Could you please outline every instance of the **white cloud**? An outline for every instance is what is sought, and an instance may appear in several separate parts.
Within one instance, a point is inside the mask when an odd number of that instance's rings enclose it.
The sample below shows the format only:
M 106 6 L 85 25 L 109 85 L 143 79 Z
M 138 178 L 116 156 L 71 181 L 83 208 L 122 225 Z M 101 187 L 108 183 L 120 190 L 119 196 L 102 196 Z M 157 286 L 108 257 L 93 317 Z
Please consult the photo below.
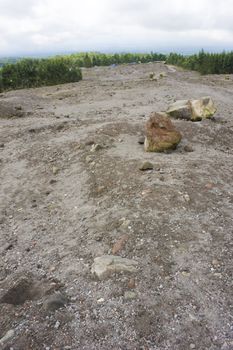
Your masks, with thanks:
M 70 0 L 0 0 L 0 30 L 1 34 L 0 47 L 0 55 L 51 52 L 93 50 L 106 51 L 141 50 L 168 51 L 180 49 L 189 51 L 202 48 L 233 49 L 233 0 L 165 0 L 161 1 L 155 0 Z

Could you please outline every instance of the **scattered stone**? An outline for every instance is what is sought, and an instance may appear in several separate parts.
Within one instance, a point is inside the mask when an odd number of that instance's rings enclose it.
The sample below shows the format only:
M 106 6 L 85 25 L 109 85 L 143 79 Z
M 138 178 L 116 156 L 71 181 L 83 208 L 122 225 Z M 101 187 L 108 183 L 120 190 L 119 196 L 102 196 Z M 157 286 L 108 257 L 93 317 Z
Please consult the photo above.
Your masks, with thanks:
M 130 279 L 128 283 L 128 288 L 130 289 L 134 289 L 136 287 L 136 283 L 134 278 L 130 278 Z
M 58 131 L 60 131 L 64 129 L 65 125 L 66 124 L 62 123 L 58 125 L 54 128 Z
M 139 137 L 138 142 L 140 144 L 144 144 L 145 140 L 145 138 L 146 137 L 143 136 Z
M 123 272 L 134 273 L 138 270 L 136 268 L 138 264 L 136 261 L 118 256 L 112 255 L 103 255 L 105 256 L 98 257 L 94 259 L 94 262 L 92 266 L 91 272 L 95 275 L 100 279 L 103 279 L 113 274 Z
M 52 171 L 54 175 L 57 175 L 59 171 L 59 169 L 55 166 L 53 166 Z
M 52 179 L 48 182 L 51 184 L 55 184 L 57 181 L 58 180 Z
M 65 306 L 65 305 L 68 301 L 66 296 L 65 296 L 59 292 L 58 292 L 51 295 L 47 298 L 45 300 L 43 304 L 45 310 L 50 311 L 54 311 Z
M 58 329 L 60 326 L 60 322 L 58 321 L 57 320 L 54 326 L 55 329 Z
M 210 190 L 214 188 L 215 186 L 215 184 L 213 183 L 207 183 L 205 186 L 206 189 Z
M 102 241 L 103 237 L 103 233 L 99 233 L 101 232 L 97 233 L 96 233 L 95 237 L 94 237 L 96 241 L 99 241 L 97 242 Z
M 106 300 L 104 298 L 101 298 L 96 301 L 98 302 L 96 303 L 101 304 Z
M 10 250 L 14 247 L 14 244 L 12 243 L 8 243 L 5 247 L 4 249 L 5 251 Z
M 144 162 L 144 163 L 140 165 L 139 170 L 143 171 L 152 170 L 153 170 L 154 167 L 152 163 L 148 161 Z
M 12 339 L 14 337 L 15 333 L 15 331 L 13 330 L 9 330 L 0 340 L 0 345 L 2 346 Z
M 186 202 L 190 202 L 190 197 L 187 193 L 183 195 L 183 197 Z
M 168 107 L 167 114 L 171 115 L 170 116 L 175 118 L 188 120 L 195 121 L 199 121 L 203 119 L 204 118 L 209 118 L 213 116 L 217 109 L 214 105 L 213 100 L 209 97 L 204 97 L 198 100 L 179 100 L 174 103 Z
M 194 150 L 192 146 L 190 145 L 185 145 L 184 147 L 184 151 L 187 152 L 193 152 Z
M 130 291 L 126 291 L 124 294 L 124 299 L 127 300 L 134 300 L 137 296 L 138 295 L 134 292 Z
M 190 345 L 190 349 L 195 349 L 196 348 L 195 344 L 191 343 Z
M 121 228 L 126 229 L 124 228 L 129 228 L 131 223 L 131 221 L 125 218 L 121 218 L 120 220 L 121 224 Z
M 118 252 L 122 250 L 127 241 L 128 241 L 129 237 L 126 233 L 125 235 L 122 236 L 114 245 L 112 249 L 112 254 L 114 255 L 118 253 Z
M 104 192 L 105 188 L 105 186 L 98 186 L 96 190 L 96 194 L 102 194 Z
M 152 192 L 153 191 L 149 188 L 150 189 L 146 189 L 141 192 L 141 195 L 144 196 L 149 196 Z
M 95 152 L 100 150 L 103 149 L 103 145 L 102 147 L 100 144 L 93 144 L 90 150 L 91 152 Z
M 149 79 L 152 81 L 157 81 L 158 80 L 154 72 L 151 72 L 149 75 Z
M 168 76 L 167 75 L 165 72 L 162 72 L 159 74 L 160 78 L 164 78 Z
M 170 120 L 165 113 L 158 113 L 154 112 L 156 113 L 152 113 L 146 125 L 146 137 L 144 147 L 146 152 L 163 152 L 170 149 L 175 149 L 181 140 L 182 137 L 179 131 L 177 131 Z
M 212 264 L 215 268 L 220 267 L 220 263 L 219 260 L 215 259 L 213 259 L 212 262 Z
M 96 143 L 92 140 L 87 140 L 85 143 L 86 146 L 91 146 Z
M 87 163 L 91 163 L 93 160 L 92 156 L 87 156 L 85 160 Z
M 183 270 L 181 273 L 183 276 L 188 277 L 190 276 L 190 272 L 187 270 Z

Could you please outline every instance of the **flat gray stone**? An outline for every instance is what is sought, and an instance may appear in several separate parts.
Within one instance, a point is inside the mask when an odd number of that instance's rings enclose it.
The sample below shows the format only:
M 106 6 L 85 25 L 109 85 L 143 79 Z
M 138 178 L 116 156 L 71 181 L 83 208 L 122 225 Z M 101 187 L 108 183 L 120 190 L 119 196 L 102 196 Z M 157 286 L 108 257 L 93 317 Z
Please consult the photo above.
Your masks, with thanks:
M 105 256 L 98 257 L 94 259 L 94 262 L 92 266 L 91 272 L 95 275 L 100 279 L 103 279 L 115 273 L 119 273 L 123 272 L 134 273 L 137 271 L 137 267 L 138 263 L 134 260 L 129 259 L 120 257 L 121 256 L 107 255 L 103 255 Z
M 9 330 L 0 340 L 0 346 L 2 346 L 8 342 L 14 337 L 15 333 L 15 331 L 13 330 Z

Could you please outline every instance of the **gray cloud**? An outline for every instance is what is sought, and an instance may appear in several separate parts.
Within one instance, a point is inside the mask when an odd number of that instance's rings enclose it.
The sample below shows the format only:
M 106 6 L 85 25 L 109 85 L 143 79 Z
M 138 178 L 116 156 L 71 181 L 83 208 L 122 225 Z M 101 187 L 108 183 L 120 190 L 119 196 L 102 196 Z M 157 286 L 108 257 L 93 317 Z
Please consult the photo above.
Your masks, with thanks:
M 233 0 L 226 0 L 222 2 L 215 0 L 146 0 L 142 1 L 134 0 L 84 0 L 22 0 L 17 2 L 13 0 L 0 0 L 0 29 L 1 33 L 0 50 L 0 55 L 51 52 L 94 50 L 104 51 L 143 50 L 173 50 L 180 49 L 189 51 L 202 48 L 233 49 Z

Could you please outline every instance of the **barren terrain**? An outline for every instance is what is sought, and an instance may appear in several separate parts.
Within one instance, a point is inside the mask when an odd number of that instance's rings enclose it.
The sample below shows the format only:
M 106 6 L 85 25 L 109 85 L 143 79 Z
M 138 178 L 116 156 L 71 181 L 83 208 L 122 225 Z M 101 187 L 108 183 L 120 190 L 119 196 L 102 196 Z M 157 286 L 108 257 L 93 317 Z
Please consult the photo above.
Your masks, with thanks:
M 233 349 L 232 276 L 233 178 L 233 76 L 203 76 L 159 63 L 83 69 L 83 81 L 60 86 L 14 91 L 0 94 L 0 104 L 16 106 L 18 111 L 24 111 L 24 117 L 0 118 L 0 349 L 10 350 L 107 350 L 112 349 L 141 350 L 229 350 Z M 169 153 L 146 153 L 138 140 L 143 134 L 145 123 L 151 112 L 167 110 L 168 104 L 178 99 L 198 98 L 204 96 L 212 96 L 218 110 L 213 119 L 194 123 L 180 120 L 173 121 L 184 137 L 177 149 Z M 116 255 L 138 261 L 137 273 L 115 274 L 99 281 L 90 271 L 95 257 L 111 254 L 113 247 Z M 152 162 L 155 169 L 143 172 L 138 169 L 144 160 Z M 164 73 L 168 75 L 155 81 L 149 80 L 149 72 Z M 101 146 L 93 151 L 93 143 Z

